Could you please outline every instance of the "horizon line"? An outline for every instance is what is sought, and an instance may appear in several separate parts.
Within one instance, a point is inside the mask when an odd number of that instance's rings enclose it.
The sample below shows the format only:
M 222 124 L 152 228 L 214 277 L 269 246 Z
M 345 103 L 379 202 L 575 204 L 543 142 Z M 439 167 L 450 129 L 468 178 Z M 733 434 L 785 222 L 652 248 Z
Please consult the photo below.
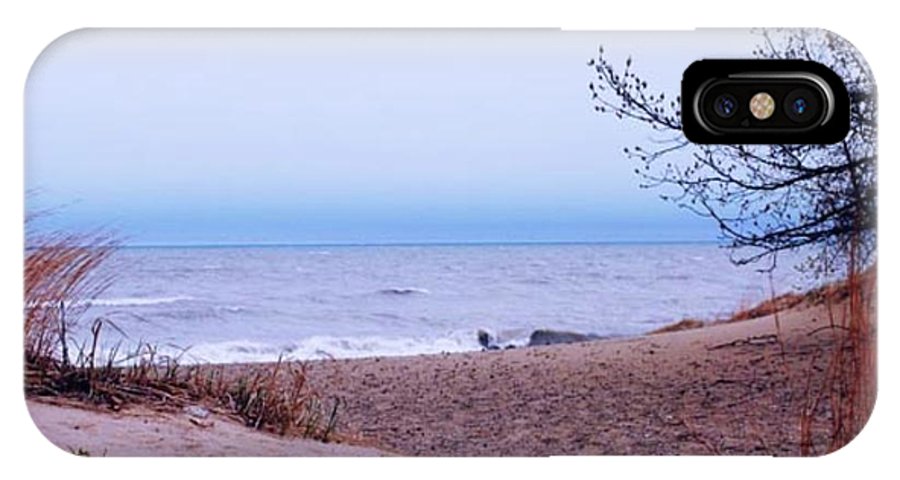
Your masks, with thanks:
M 651 244 L 662 245 L 693 244 L 723 244 L 718 240 L 586 240 L 580 241 L 558 240 L 548 240 L 546 241 L 429 241 L 413 242 L 409 241 L 387 242 L 307 242 L 270 243 L 260 242 L 238 243 L 177 243 L 123 244 L 118 247 L 123 249 L 162 248 L 274 248 L 297 247 L 402 247 L 425 246 L 524 246 L 555 245 L 630 245 Z

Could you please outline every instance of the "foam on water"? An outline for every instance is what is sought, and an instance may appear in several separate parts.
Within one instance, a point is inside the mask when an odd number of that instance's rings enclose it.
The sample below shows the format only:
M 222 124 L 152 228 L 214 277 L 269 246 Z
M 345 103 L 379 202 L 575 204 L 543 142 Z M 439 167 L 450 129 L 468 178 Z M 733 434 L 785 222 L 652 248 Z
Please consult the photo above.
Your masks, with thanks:
M 410 287 L 393 287 L 389 288 L 380 290 L 380 293 L 387 294 L 400 295 L 419 294 L 426 295 L 431 294 L 429 290 L 424 288 Z
M 357 336 L 353 337 L 315 336 L 277 344 L 263 343 L 251 341 L 232 341 L 198 344 L 187 350 L 183 358 L 189 362 L 204 363 L 225 363 L 270 362 L 279 359 L 306 359 L 361 358 L 383 356 L 407 356 L 412 355 L 472 351 L 480 349 L 474 332 L 452 332 L 445 337 L 433 339 L 406 337 Z
M 192 297 L 184 295 L 177 295 L 179 296 L 161 297 L 154 298 L 148 297 L 135 297 L 113 298 L 99 298 L 91 300 L 86 303 L 92 306 L 103 307 L 118 307 L 141 306 L 147 306 L 169 304 L 193 299 Z

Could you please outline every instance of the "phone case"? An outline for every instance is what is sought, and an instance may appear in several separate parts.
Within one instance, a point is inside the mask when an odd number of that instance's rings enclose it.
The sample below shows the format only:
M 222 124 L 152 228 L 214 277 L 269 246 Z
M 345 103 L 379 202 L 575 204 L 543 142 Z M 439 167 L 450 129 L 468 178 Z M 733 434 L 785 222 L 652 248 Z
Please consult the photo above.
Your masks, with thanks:
M 582 32 L 551 30 L 142 30 L 86 29 L 66 34 L 48 47 L 34 63 L 26 88 L 26 204 L 24 339 L 26 401 L 35 424 L 52 443 L 74 454 L 100 456 L 307 456 L 406 455 L 443 456 L 656 455 L 821 455 L 841 448 L 863 428 L 875 399 L 875 320 L 876 88 L 866 61 L 846 40 L 823 30 L 699 30 L 691 32 Z M 830 67 L 844 79 L 851 97 L 851 133 L 832 145 L 695 145 L 681 134 L 680 75 L 693 61 L 710 58 L 807 59 Z

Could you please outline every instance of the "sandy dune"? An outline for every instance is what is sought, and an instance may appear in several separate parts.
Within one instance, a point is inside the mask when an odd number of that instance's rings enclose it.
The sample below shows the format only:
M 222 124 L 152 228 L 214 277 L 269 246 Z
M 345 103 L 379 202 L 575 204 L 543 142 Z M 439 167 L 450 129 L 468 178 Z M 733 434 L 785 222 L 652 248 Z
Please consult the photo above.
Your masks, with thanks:
M 342 396 L 348 402 L 342 413 L 346 426 L 376 444 L 405 455 L 725 454 L 799 455 L 800 412 L 809 397 L 806 390 L 821 387 L 837 330 L 825 328 L 830 322 L 828 308 L 818 306 L 795 308 L 779 315 L 780 335 L 775 316 L 629 339 L 448 355 L 314 362 L 310 376 L 323 391 Z M 827 413 L 820 409 L 814 429 L 819 452 L 825 450 Z
M 119 413 L 104 411 L 94 411 L 33 401 L 28 401 L 28 408 L 36 425 L 47 438 L 66 451 L 94 456 L 376 456 L 385 454 L 376 449 L 318 442 L 309 440 L 280 437 L 253 430 L 228 419 L 212 417 L 205 427 L 192 423 L 188 415 L 162 413 L 139 408 Z

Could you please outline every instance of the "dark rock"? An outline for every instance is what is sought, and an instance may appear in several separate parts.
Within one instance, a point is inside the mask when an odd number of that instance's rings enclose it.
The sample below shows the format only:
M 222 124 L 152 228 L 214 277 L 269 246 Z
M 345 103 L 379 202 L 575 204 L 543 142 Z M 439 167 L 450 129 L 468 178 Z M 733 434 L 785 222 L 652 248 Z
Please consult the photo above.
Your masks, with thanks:
M 488 332 L 484 330 L 478 330 L 477 334 L 478 342 L 484 349 L 489 350 L 499 350 L 500 348 L 495 342 L 495 340 L 492 335 Z
M 477 334 L 477 338 L 479 343 L 482 347 L 486 348 L 490 345 L 491 341 L 491 335 L 487 332 L 483 330 L 478 330 Z
M 537 346 L 559 344 L 564 344 L 582 342 L 596 340 L 604 338 L 600 336 L 592 334 L 582 334 L 573 332 L 559 331 L 543 329 L 536 330 L 530 335 L 528 346 Z

